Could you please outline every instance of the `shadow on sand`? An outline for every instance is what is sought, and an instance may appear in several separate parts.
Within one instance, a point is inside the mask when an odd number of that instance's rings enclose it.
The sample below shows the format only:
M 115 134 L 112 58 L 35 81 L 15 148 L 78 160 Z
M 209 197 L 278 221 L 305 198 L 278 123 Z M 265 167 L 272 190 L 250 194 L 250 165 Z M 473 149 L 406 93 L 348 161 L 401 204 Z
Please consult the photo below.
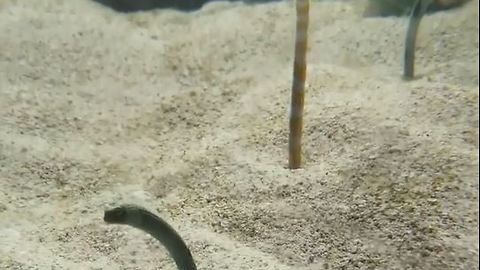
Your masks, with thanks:
M 120 12 L 129 12 L 146 11 L 156 9 L 173 9 L 187 12 L 191 11 L 195 11 L 199 9 L 208 2 L 212 2 L 217 0 L 92 0 Z M 243 2 L 248 4 L 263 3 L 279 1 L 283 0 L 227 0 L 230 2 Z

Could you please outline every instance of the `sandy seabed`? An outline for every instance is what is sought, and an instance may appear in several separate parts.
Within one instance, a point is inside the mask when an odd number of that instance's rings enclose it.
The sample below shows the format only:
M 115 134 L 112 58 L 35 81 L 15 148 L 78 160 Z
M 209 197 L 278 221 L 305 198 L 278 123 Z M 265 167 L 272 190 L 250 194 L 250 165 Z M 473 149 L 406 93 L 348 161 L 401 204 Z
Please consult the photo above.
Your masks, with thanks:
M 0 9 L 0 269 L 176 269 L 163 247 L 143 232 L 126 226 L 104 225 L 103 210 L 124 203 L 136 203 L 154 211 L 173 224 L 189 244 L 200 269 L 292 269 L 478 269 L 479 82 L 478 77 L 478 0 L 458 9 L 426 16 L 422 22 L 417 47 L 417 79 L 409 82 L 401 80 L 404 36 L 408 18 L 362 18 L 359 1 L 325 1 L 312 3 L 304 136 L 304 168 L 294 171 L 286 170 L 289 109 L 295 17 L 294 1 L 249 6 L 239 3 L 213 3 L 194 13 L 163 10 L 125 15 L 86 0 L 57 0 L 25 1 L 1 0 Z

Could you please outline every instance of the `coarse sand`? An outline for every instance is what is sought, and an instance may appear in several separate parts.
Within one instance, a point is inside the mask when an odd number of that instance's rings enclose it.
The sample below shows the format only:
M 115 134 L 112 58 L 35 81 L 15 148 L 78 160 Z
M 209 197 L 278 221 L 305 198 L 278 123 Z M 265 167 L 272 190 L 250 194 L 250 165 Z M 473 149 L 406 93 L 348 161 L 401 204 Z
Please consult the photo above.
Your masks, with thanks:
M 312 1 L 304 131 L 304 167 L 296 171 L 287 170 L 288 121 L 295 27 L 295 2 L 289 1 L 252 5 L 240 3 L 214 2 L 191 14 L 167 9 L 123 15 L 88 0 L 0 0 L 0 269 L 177 269 L 158 241 L 136 229 L 103 223 L 103 210 L 124 203 L 136 203 L 161 215 L 177 229 L 191 248 L 199 269 L 292 270 L 345 269 L 422 269 L 429 270 L 478 269 L 479 82 L 478 77 L 478 0 L 473 0 L 461 8 L 426 15 L 421 24 L 417 44 L 416 79 L 408 82 L 401 80 L 404 39 L 408 17 L 364 18 L 360 1 Z

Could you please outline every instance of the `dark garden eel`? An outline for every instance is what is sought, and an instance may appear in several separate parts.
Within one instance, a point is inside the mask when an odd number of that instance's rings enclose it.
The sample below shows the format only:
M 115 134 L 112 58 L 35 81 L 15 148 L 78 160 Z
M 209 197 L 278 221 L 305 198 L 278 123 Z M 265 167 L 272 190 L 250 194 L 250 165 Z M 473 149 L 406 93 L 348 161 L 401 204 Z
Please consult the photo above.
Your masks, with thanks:
M 195 270 L 197 269 L 191 253 L 189 249 L 181 237 L 166 221 L 142 207 L 134 205 L 124 205 L 104 211 L 104 222 L 111 224 L 118 224 L 129 225 L 139 229 L 149 234 L 161 242 L 175 262 L 179 270 Z
M 415 48 L 418 29 L 421 21 L 428 7 L 432 4 L 433 0 L 417 0 L 411 10 L 409 23 L 407 31 L 405 43 L 404 64 L 404 79 L 409 80 L 413 79 L 414 75 Z

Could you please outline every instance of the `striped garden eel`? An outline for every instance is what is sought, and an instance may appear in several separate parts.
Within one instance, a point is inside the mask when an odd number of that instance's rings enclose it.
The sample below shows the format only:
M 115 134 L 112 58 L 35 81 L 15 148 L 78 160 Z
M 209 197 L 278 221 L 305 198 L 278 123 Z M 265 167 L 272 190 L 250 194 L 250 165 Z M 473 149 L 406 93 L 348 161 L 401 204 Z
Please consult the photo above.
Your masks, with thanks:
M 118 224 L 129 225 L 139 229 L 149 234 L 158 240 L 167 250 L 175 262 L 179 270 L 197 270 L 196 265 L 189 249 L 181 237 L 166 221 L 142 207 L 136 205 L 128 204 L 104 211 L 104 221 L 109 224 Z
M 291 101 L 289 125 L 290 132 L 289 135 L 289 169 L 296 169 L 301 167 L 301 141 L 303 125 L 304 100 L 307 62 L 306 56 L 308 47 L 308 33 L 310 0 L 296 0 L 296 15 L 297 19 L 296 24 L 296 33 L 293 72 L 293 79 L 291 95 Z

